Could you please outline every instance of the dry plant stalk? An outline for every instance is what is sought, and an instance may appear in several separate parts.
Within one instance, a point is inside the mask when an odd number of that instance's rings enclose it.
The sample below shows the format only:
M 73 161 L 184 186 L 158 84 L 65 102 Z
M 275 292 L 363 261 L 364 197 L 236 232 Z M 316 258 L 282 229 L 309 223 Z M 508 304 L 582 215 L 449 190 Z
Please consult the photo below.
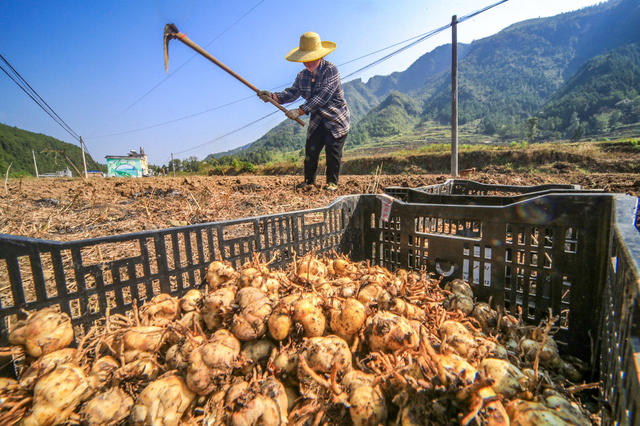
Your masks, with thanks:
M 552 314 L 551 309 L 549 309 L 549 316 L 546 324 L 543 330 L 542 339 L 540 344 L 536 352 L 533 366 L 534 374 L 534 384 L 538 379 L 538 371 L 540 358 L 540 354 L 546 343 L 550 335 L 550 332 L 553 326 L 557 319 L 557 317 L 553 317 Z
M 8 195 L 8 185 L 7 187 L 8 177 L 9 171 L 12 165 L 12 161 L 7 168 L 5 175 L 4 187 L 5 191 L 5 195 Z
M 192 192 L 189 191 L 189 194 L 196 205 L 197 207 L 197 211 L 199 214 L 202 210 L 201 206 L 200 205 L 194 196 Z
M 381 175 L 381 174 L 383 163 L 382 163 L 377 166 L 376 165 L 376 169 L 374 173 L 373 182 L 369 183 L 367 187 L 366 193 L 376 193 L 378 189 L 378 181 Z

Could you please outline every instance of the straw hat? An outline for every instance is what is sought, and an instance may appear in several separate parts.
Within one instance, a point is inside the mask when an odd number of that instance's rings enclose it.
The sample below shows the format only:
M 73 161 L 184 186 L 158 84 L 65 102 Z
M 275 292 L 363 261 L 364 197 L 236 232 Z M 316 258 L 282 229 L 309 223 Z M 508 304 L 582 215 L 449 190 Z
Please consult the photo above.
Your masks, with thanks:
M 307 62 L 316 60 L 325 56 L 336 48 L 336 44 L 329 41 L 321 41 L 320 36 L 314 32 L 305 32 L 300 38 L 300 42 L 299 47 L 293 49 L 286 55 L 286 59 L 293 62 Z

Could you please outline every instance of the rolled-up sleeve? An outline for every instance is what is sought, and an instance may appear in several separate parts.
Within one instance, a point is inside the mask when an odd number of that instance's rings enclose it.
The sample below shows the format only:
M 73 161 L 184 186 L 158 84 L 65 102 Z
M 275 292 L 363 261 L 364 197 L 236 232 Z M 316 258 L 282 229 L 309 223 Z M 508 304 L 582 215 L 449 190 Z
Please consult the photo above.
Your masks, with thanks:
M 326 73 L 323 77 L 323 80 L 317 83 L 321 89 L 315 95 L 311 97 L 303 104 L 299 107 L 306 113 L 309 114 L 322 107 L 328 103 L 340 85 L 340 78 L 339 74 L 335 68 L 330 68 L 331 71 Z

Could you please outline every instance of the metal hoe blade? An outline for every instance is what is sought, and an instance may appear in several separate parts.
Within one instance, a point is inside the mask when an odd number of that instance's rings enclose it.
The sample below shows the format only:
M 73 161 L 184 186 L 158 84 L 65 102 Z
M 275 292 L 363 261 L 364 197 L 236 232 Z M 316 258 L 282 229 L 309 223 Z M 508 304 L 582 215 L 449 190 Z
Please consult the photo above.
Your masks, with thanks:
M 163 41 L 164 41 L 164 59 L 165 69 L 168 74 L 168 70 L 169 72 L 168 65 L 168 47 L 170 39 L 176 38 L 179 33 L 178 29 L 174 24 L 170 23 L 165 25 Z

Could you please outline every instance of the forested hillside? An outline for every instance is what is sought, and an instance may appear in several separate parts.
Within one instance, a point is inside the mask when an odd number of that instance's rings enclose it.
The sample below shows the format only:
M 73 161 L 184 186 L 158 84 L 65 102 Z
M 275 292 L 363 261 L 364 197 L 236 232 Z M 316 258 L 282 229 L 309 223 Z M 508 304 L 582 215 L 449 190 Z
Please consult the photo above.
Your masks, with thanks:
M 636 120 L 638 71 L 634 43 L 640 44 L 640 3 L 636 0 L 611 0 L 606 3 L 547 18 L 534 19 L 517 23 L 490 37 L 459 46 L 459 124 L 482 140 L 488 136 L 500 140 L 569 137 L 591 134 Z M 365 84 L 360 79 L 343 84 L 352 115 L 352 130 L 347 140 L 347 149 L 354 149 L 380 143 L 386 138 L 404 136 L 413 140 L 424 138 L 427 129 L 450 124 L 451 109 L 451 45 L 444 45 L 437 48 L 421 57 L 405 71 L 371 78 Z M 305 130 L 289 121 L 284 121 L 252 144 L 239 151 L 241 157 L 257 161 L 269 160 L 283 153 L 300 151 L 304 145 Z M 458 31 L 465 31 L 463 23 Z
M 481 120 L 479 130 L 486 134 L 497 134 L 505 139 L 523 137 L 528 118 L 536 114 L 543 106 L 584 63 L 594 56 L 632 42 L 640 42 L 640 3 L 636 0 L 617 0 L 578 11 L 547 18 L 530 20 L 515 24 L 495 35 L 472 43 L 467 54 L 459 67 L 459 123 L 463 124 L 475 120 Z M 450 123 L 450 72 L 445 73 L 426 87 L 423 95 L 425 116 L 443 123 Z
M 6 125 L 0 123 L 0 171 L 4 174 L 11 163 L 9 176 L 35 176 L 32 151 L 35 152 L 39 173 L 48 173 L 63 170 L 68 167 L 76 177 L 73 167 L 65 158 L 65 154 L 75 165 L 78 169 L 82 170 L 82 153 L 79 146 L 67 143 L 46 135 L 34 133 Z M 104 166 L 97 163 L 87 153 L 86 158 L 88 170 L 106 170 Z
M 393 91 L 377 106 L 370 111 L 362 120 L 358 121 L 351 132 L 350 141 L 352 145 L 366 145 L 367 142 L 375 138 L 381 138 L 400 135 L 404 132 L 410 132 L 419 120 L 422 110 L 420 104 L 412 98 L 397 91 Z
M 576 140 L 585 135 L 598 134 L 620 125 L 640 122 L 640 47 L 636 44 L 629 44 L 593 58 L 580 68 L 576 74 L 554 95 L 538 116 L 537 126 L 543 138 L 558 138 L 563 137 Z

